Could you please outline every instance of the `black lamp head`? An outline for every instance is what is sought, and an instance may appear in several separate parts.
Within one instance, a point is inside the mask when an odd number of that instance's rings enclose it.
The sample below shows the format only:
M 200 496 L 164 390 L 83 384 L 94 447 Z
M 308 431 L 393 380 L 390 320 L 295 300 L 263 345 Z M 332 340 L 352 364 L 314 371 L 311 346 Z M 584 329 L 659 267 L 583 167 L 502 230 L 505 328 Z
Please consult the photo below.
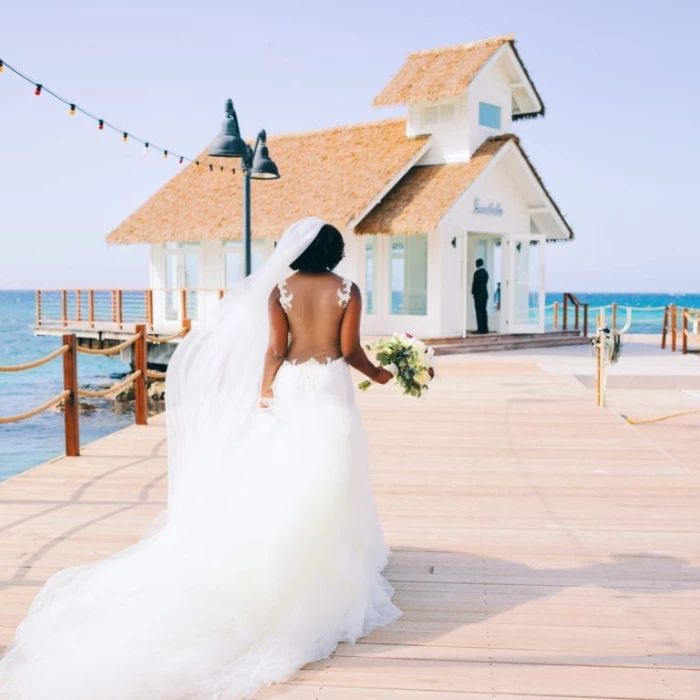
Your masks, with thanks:
M 276 179 L 280 178 L 279 170 L 276 164 L 269 156 L 269 150 L 266 144 L 266 133 L 263 129 L 259 136 L 259 145 L 254 156 L 251 171 L 251 178 L 256 179 Z
M 226 106 L 226 118 L 222 125 L 221 131 L 212 142 L 209 149 L 208 155 L 213 157 L 240 158 L 244 157 L 248 152 L 249 147 L 245 142 L 241 136 L 237 118 L 232 100 L 228 99 Z

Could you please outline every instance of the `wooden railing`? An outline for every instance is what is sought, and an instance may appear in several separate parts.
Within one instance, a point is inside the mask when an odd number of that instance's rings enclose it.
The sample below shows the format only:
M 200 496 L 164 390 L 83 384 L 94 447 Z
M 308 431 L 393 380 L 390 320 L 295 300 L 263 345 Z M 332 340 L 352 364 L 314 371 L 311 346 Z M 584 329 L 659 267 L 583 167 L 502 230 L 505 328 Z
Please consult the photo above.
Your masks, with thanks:
M 582 335 L 587 336 L 589 324 L 589 303 L 582 303 L 573 293 L 563 293 L 563 315 L 562 330 L 569 330 L 569 305 L 572 304 L 575 314 L 573 329 L 582 331 Z M 555 317 L 558 321 L 558 307 L 555 308 Z M 582 316 L 583 325 L 582 330 L 580 324 L 581 316 Z M 555 320 L 555 327 L 559 324 Z
M 61 347 L 44 357 L 21 365 L 0 366 L 0 373 L 26 371 L 43 365 L 58 357 L 63 355 L 63 364 L 64 390 L 38 407 L 20 414 L 0 417 L 0 424 L 7 424 L 26 420 L 41 413 L 62 402 L 64 417 L 65 447 L 67 456 L 80 456 L 79 425 L 79 396 L 95 398 L 104 397 L 117 392 L 133 384 L 134 388 L 135 414 L 136 424 L 143 425 L 147 424 L 148 414 L 147 377 L 162 379 L 166 374 L 148 369 L 148 342 L 166 342 L 165 338 L 153 338 L 147 334 L 146 324 L 137 324 L 135 333 L 119 345 L 110 348 L 98 349 L 78 346 L 75 334 L 63 334 Z M 123 380 L 105 389 L 97 390 L 80 389 L 78 383 L 78 353 L 96 355 L 113 355 L 133 345 L 134 347 L 134 371 Z M 167 339 L 185 335 L 191 330 L 191 324 L 187 321 L 178 333 Z
M 664 315 L 661 342 L 661 349 L 666 349 L 668 336 L 670 335 L 670 349 L 674 352 L 678 349 L 679 345 L 678 341 L 680 336 L 680 348 L 683 354 L 690 352 L 689 341 L 694 340 L 700 344 L 700 309 L 679 308 L 674 304 L 669 304 L 664 311 Z
M 163 324 L 180 324 L 187 319 L 196 320 L 199 298 L 204 294 L 221 299 L 227 289 L 221 288 L 156 288 L 152 289 L 62 289 L 36 290 L 36 327 L 67 327 L 78 323 L 91 330 L 108 323 L 121 331 L 126 324 L 144 323 L 153 331 L 156 316 L 160 315 Z M 158 315 L 154 312 L 156 300 L 161 310 Z

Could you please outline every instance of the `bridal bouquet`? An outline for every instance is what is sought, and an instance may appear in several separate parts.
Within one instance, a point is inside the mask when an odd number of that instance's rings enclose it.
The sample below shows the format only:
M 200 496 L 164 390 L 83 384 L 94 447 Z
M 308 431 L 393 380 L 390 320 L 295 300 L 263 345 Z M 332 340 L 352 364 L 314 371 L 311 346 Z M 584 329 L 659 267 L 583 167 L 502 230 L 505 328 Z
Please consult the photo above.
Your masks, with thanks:
M 435 374 L 432 364 L 433 356 L 433 349 L 420 340 L 406 333 L 395 333 L 389 340 L 382 340 L 372 345 L 367 345 L 367 350 L 377 352 L 376 358 L 380 365 L 394 374 L 397 383 L 403 390 L 405 394 L 421 398 L 423 392 L 428 389 L 428 382 L 434 378 Z M 359 384 L 360 390 L 366 390 L 371 386 L 372 382 L 368 380 Z

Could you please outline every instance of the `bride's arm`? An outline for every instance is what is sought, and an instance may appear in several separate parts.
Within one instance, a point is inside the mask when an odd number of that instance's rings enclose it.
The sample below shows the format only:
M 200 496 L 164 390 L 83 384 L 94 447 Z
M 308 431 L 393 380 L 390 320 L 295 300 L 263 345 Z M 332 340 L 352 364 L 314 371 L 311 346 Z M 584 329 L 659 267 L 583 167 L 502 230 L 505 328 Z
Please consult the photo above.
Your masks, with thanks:
M 269 340 L 265 358 L 261 394 L 261 406 L 264 403 L 262 399 L 269 399 L 273 397 L 272 387 L 278 371 L 287 355 L 289 327 L 287 317 L 279 302 L 280 296 L 279 289 L 275 288 L 270 296 L 268 304 L 269 324 Z
M 357 286 L 353 284 L 351 289 L 350 300 L 347 306 L 341 323 L 340 336 L 341 351 L 347 363 L 375 382 L 385 384 L 393 378 L 392 373 L 380 366 L 376 366 L 370 361 L 361 345 L 360 334 L 360 325 L 362 310 L 362 301 L 361 294 Z

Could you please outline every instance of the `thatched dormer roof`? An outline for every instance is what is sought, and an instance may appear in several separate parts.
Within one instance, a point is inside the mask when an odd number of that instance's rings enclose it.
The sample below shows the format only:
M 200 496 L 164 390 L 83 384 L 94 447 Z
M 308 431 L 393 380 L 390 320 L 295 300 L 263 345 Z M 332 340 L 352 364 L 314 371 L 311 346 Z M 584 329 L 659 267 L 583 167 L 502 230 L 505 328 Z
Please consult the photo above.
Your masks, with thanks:
M 267 138 L 270 154 L 279 167 L 282 178 L 272 181 L 252 181 L 252 230 L 254 238 L 278 238 L 287 227 L 302 217 L 315 215 L 344 230 L 368 211 L 377 199 L 410 169 L 428 147 L 428 137 L 407 138 L 405 119 L 384 121 Z M 191 163 L 107 236 L 107 241 L 114 244 L 180 242 L 192 242 L 204 240 L 233 240 L 242 238 L 242 174 L 231 172 L 229 162 L 227 172 L 209 172 L 209 162 L 218 169 L 224 159 L 209 159 L 205 153 L 200 158 L 202 165 L 198 168 Z
M 515 39 L 512 34 L 465 44 L 416 52 L 409 55 L 401 69 L 391 80 L 373 102 L 374 106 L 391 106 L 433 102 L 443 99 L 456 97 L 463 93 L 491 58 L 506 45 L 511 49 L 514 62 L 519 66 L 535 97 L 534 103 L 539 103 L 534 111 L 514 113 L 512 119 L 517 119 L 536 116 L 544 113 L 544 105 L 515 47 Z

